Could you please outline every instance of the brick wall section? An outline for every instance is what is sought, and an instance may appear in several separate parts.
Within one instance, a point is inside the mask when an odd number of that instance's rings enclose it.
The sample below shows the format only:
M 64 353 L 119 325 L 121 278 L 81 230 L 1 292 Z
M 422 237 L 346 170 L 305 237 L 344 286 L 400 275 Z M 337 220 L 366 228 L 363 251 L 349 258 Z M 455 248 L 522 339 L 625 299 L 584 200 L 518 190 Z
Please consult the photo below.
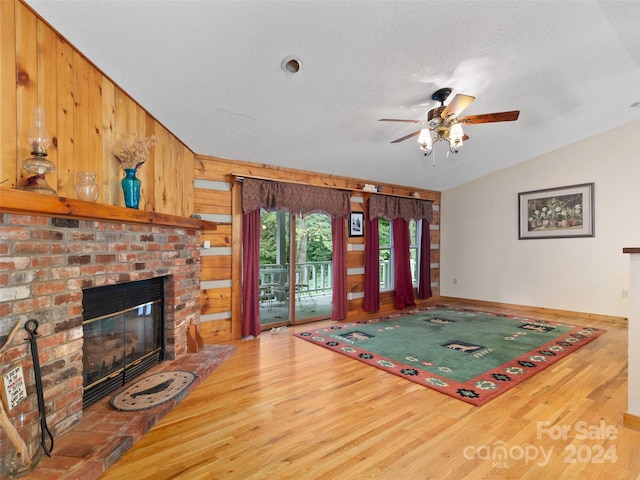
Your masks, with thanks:
M 23 326 L 27 319 L 38 320 L 38 346 L 48 424 L 55 437 L 79 421 L 82 415 L 82 289 L 165 276 L 165 359 L 174 359 L 187 353 L 187 325 L 200 322 L 200 267 L 199 232 L 195 230 L 149 225 L 114 223 L 110 222 L 9 214 L 0 214 L 0 344 L 4 344 L 11 329 L 18 322 Z M 28 333 L 21 327 L 1 359 L 3 370 L 21 363 L 27 380 L 29 398 L 10 413 L 29 412 L 37 413 L 37 403 Z

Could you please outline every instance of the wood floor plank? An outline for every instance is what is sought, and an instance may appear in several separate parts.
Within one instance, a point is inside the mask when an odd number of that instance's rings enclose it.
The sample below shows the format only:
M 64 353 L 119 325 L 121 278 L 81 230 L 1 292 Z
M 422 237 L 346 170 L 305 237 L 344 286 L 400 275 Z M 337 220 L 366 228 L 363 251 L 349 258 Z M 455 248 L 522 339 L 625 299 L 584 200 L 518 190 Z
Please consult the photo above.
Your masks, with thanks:
M 233 342 L 239 350 L 103 475 L 103 480 L 130 479 L 246 480 L 261 479 L 349 479 L 414 480 L 437 479 L 538 479 L 543 478 L 640 480 L 640 432 L 623 427 L 623 415 L 627 407 L 627 326 L 621 323 L 566 318 L 554 314 L 481 306 L 482 310 L 605 328 L 608 333 L 483 406 L 475 407 L 294 337 L 292 332 L 312 329 L 332 322 L 291 327 L 286 332 L 271 336 L 267 331 L 258 340 Z M 595 430 L 602 425 L 615 430 L 615 438 L 602 438 Z M 549 433 L 563 427 L 568 430 L 566 438 L 554 437 Z M 584 429 L 593 429 L 592 438 L 581 438 Z M 600 453 L 609 451 L 610 456 L 604 459 Z

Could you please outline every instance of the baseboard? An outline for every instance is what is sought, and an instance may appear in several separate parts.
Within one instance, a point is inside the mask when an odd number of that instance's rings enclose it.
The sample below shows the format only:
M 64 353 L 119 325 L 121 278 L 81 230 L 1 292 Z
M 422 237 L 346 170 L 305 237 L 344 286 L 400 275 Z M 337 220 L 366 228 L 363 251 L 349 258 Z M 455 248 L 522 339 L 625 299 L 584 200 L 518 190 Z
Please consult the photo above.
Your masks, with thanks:
M 546 308 L 497 302 L 450 297 L 441 296 L 436 299 L 439 303 L 451 302 L 495 307 L 529 311 L 562 317 L 569 317 L 578 318 L 586 320 L 596 320 L 622 324 L 627 325 L 629 320 L 625 317 L 622 317 L 571 311 Z
M 634 415 L 628 413 L 624 413 L 623 416 L 623 425 L 628 428 L 635 430 L 640 431 L 640 416 Z
M 628 326 L 628 319 L 624 317 L 613 316 L 547 308 L 498 302 L 443 296 L 435 296 L 425 300 L 417 299 L 415 300 L 417 307 L 427 307 L 436 305 L 449 303 L 455 306 L 458 304 L 469 305 L 473 307 L 483 306 L 516 310 L 520 311 L 533 312 L 561 317 L 574 318 L 578 318 L 582 320 L 595 320 L 615 323 Z M 394 305 L 387 304 L 379 311 L 374 313 L 360 312 L 357 315 L 350 313 L 347 320 L 351 321 L 369 318 L 373 316 L 389 313 L 395 311 Z

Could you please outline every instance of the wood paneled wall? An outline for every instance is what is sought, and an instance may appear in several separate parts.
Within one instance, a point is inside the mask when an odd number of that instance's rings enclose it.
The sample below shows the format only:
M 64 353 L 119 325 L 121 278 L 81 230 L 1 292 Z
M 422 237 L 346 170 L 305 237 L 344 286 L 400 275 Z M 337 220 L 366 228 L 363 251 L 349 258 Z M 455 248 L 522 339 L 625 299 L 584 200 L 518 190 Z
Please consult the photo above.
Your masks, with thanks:
M 237 190 L 233 184 L 234 176 L 244 176 L 352 190 L 351 211 L 363 211 L 367 193 L 361 191 L 365 183 L 375 183 L 367 180 L 341 177 L 268 165 L 196 155 L 195 160 L 195 210 L 203 219 L 217 223 L 217 231 L 204 231 L 202 239 L 211 241 L 211 248 L 202 251 L 201 331 L 207 342 L 217 342 L 240 338 L 241 315 L 240 310 L 241 288 L 241 207 Z M 348 239 L 347 262 L 348 319 L 353 319 L 366 314 L 362 309 L 364 286 L 364 237 L 352 237 Z M 431 226 L 431 264 L 433 297 L 439 297 L 440 228 L 440 192 L 386 184 L 381 184 L 384 193 L 408 197 L 417 191 L 421 198 L 431 200 L 434 204 L 434 219 Z M 393 291 L 381 295 L 381 311 L 392 311 L 395 305 Z
M 151 149 L 149 161 L 138 170 L 143 187 L 140 209 L 187 217 L 193 213 L 193 152 L 147 112 L 24 4 L 17 0 L 1 0 L 0 5 L 0 180 L 0 188 L 21 188 L 25 178 L 30 175 L 23 167 L 23 160 L 31 156 L 27 138 L 36 107 L 43 106 L 51 143 L 47 158 L 55 163 L 56 171 L 47 176 L 47 181 L 61 197 L 75 198 L 74 189 L 77 171 L 96 172 L 96 181 L 100 187 L 98 203 L 125 206 L 120 181 L 124 174 L 113 154 L 118 152 L 122 143 L 130 143 L 134 138 L 155 135 L 160 141 Z

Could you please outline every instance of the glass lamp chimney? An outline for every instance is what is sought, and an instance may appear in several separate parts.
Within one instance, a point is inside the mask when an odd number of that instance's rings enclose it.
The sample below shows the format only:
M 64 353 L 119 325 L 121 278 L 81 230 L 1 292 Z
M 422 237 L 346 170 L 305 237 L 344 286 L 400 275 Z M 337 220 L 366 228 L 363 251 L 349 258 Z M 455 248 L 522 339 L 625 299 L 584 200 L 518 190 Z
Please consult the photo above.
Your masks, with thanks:
M 28 133 L 28 140 L 31 151 L 31 157 L 24 160 L 24 168 L 33 175 L 25 179 L 24 188 L 26 190 L 48 195 L 56 195 L 56 191 L 51 188 L 47 183 L 44 175 L 55 171 L 55 165 L 49 160 L 45 158 L 47 155 L 47 150 L 50 145 L 49 140 L 49 136 L 45 121 L 44 108 L 38 106 L 35 110 L 34 121 Z
M 31 153 L 34 155 L 46 156 L 48 147 L 50 146 L 49 140 L 49 136 L 45 121 L 44 111 L 43 107 L 37 107 L 35 110 L 35 115 L 33 124 L 32 124 L 28 133 L 28 140 L 31 147 Z

